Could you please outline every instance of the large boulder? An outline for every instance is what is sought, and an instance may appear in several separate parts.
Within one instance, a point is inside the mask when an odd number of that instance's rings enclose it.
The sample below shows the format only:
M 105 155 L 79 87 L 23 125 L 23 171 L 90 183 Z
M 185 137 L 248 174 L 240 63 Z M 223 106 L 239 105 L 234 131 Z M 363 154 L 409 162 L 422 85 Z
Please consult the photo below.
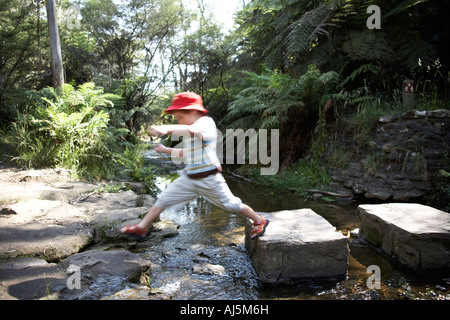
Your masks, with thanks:
M 249 220 L 246 226 L 246 246 L 260 281 L 267 283 L 274 283 L 289 282 L 293 280 L 309 279 L 339 280 L 346 277 L 349 251 L 347 238 L 338 232 L 330 223 L 310 209 L 300 209 L 298 210 L 282 211 L 270 213 L 260 213 L 270 221 L 265 233 L 262 237 L 252 240 L 250 235 L 252 226 Z
M 450 214 L 425 205 L 409 203 L 389 203 L 387 204 L 361 205 L 358 208 L 361 220 L 361 224 L 359 236 L 375 246 L 380 248 L 387 254 L 402 264 L 414 270 L 419 271 L 446 268 L 450 268 Z

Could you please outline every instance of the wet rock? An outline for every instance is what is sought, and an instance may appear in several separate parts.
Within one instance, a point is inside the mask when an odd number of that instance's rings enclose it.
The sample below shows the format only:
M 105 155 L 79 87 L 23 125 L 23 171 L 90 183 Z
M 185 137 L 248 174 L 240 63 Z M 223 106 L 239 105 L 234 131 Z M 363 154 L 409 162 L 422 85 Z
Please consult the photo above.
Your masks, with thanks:
M 132 224 L 139 221 L 139 218 L 143 215 L 145 215 L 149 208 L 141 207 L 123 207 L 123 208 L 107 210 L 97 214 L 90 220 L 90 224 L 94 226 L 95 232 L 95 243 L 99 243 L 105 241 L 113 241 L 121 236 L 120 231 L 119 233 L 120 228 L 127 224 Z
M 392 198 L 392 193 L 385 189 L 380 189 L 378 190 L 374 189 L 370 191 L 368 191 L 365 193 L 365 197 L 369 199 L 379 199 L 384 201 L 388 200 Z
M 0 215 L 13 215 L 18 214 L 15 211 L 9 208 L 4 208 L 0 210 Z
M 349 236 L 354 239 L 356 239 L 358 237 L 359 233 L 359 228 L 355 228 L 357 229 L 352 230 L 349 232 Z
M 120 193 L 102 193 L 92 189 L 96 185 L 70 181 L 66 176 L 51 170 L 25 172 L 9 170 L 0 170 L 0 201 L 2 205 L 2 214 L 0 214 L 0 299 L 98 299 L 124 289 L 127 284 L 136 280 L 148 267 L 148 262 L 125 250 L 109 250 L 116 247 L 138 248 L 140 244 L 129 245 L 129 238 L 122 238 L 118 231 L 121 226 L 140 219 L 148 210 L 147 205 L 153 204 L 153 198 L 146 195 L 138 195 L 132 191 Z M 156 239 L 170 236 L 176 234 L 178 226 L 169 221 L 161 220 L 152 227 L 151 239 Z M 75 276 L 73 266 L 78 266 L 81 273 L 81 289 L 71 290 L 67 283 L 69 276 Z
M 56 264 L 48 262 L 42 259 L 25 257 L 21 257 L 0 263 L 0 300 L 24 300 L 39 299 L 49 295 L 48 287 L 53 283 L 53 285 L 65 277 L 65 273 L 62 269 L 58 268 Z
M 213 275 L 226 275 L 226 272 L 224 267 L 220 265 L 215 265 L 207 263 L 198 263 L 194 265 L 192 269 L 194 273 L 200 274 Z
M 151 288 L 141 285 L 134 288 L 130 288 L 122 290 L 108 297 L 104 298 L 104 300 L 135 300 L 170 300 L 171 296 L 167 295 L 161 290 L 157 288 Z
M 62 300 L 85 299 L 98 299 L 123 289 L 127 284 L 137 282 L 143 273 L 148 270 L 151 263 L 126 250 L 114 250 L 110 251 L 91 251 L 74 255 L 58 264 L 48 263 L 44 260 L 33 258 L 20 258 L 6 262 L 0 263 L 0 299 L 18 299 L 22 300 L 39 299 L 58 299 Z M 79 287 L 76 286 L 76 281 L 72 282 L 72 277 L 79 276 Z M 69 271 L 78 269 L 78 274 Z
M 270 213 L 261 213 L 264 217 L 271 220 L 264 235 L 256 240 L 251 240 L 251 224 L 249 220 L 246 227 L 246 247 L 251 256 L 252 261 L 260 281 L 268 283 L 288 282 L 292 280 L 305 279 L 322 279 L 335 280 L 344 278 L 347 272 L 349 250 L 348 245 L 348 238 L 337 232 L 330 223 L 310 209 L 302 209 L 298 210 L 282 211 Z
M 361 224 L 359 236 L 375 246 L 379 247 L 387 254 L 398 261 L 414 270 L 419 271 L 446 268 L 450 268 L 450 214 L 424 205 L 408 203 L 388 203 L 390 204 L 368 205 L 360 205 L 358 208 L 361 220 Z
M 83 299 L 98 299 L 118 291 L 128 283 L 134 283 L 138 282 L 142 274 L 148 270 L 150 266 L 150 262 L 126 250 L 115 250 L 107 251 L 95 250 L 74 255 L 65 260 L 60 266 L 66 271 L 70 266 L 75 266 L 79 268 L 81 277 L 81 285 L 80 289 L 66 290 L 61 291 L 59 295 L 59 299 L 72 299 L 76 298 Z

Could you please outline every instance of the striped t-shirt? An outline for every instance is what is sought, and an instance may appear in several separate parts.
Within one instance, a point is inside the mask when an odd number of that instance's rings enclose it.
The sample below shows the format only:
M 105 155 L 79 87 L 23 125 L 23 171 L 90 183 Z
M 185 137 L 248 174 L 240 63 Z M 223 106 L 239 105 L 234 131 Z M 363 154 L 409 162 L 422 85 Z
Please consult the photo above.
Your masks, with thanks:
M 191 127 L 197 131 L 201 132 L 201 136 L 197 134 L 189 137 L 185 137 L 183 141 L 183 161 L 186 165 L 185 170 L 188 175 L 212 170 L 220 167 L 220 162 L 217 156 L 216 150 L 217 138 L 217 129 L 214 120 L 210 117 L 204 116 L 192 123 Z

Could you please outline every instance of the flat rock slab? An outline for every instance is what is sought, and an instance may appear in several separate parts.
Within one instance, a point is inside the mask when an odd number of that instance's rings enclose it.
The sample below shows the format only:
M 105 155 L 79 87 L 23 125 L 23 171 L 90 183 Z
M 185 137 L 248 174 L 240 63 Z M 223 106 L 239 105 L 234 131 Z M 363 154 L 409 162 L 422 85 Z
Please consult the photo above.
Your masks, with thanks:
M 91 242 L 93 238 L 93 229 L 85 220 L 85 210 L 82 208 L 75 207 L 61 201 L 55 201 L 34 199 L 14 204 L 8 207 L 14 214 L 0 217 L 0 259 L 9 259 L 22 256 L 35 257 L 44 259 L 48 261 L 53 261 L 60 260 L 77 253 Z
M 4 200 L 4 194 L 0 192 L 0 260 L 11 259 L 24 256 L 43 259 L 49 262 L 57 262 L 81 251 L 89 245 L 110 243 L 112 247 L 125 245 L 131 238 L 121 235 L 119 230 L 123 225 L 136 223 L 140 221 L 140 217 L 146 214 L 154 199 L 147 195 L 138 195 L 131 190 L 120 193 L 103 193 L 91 191 L 76 197 L 77 201 L 70 201 L 63 195 L 64 200 L 38 199 L 31 199 L 10 203 Z M 156 222 L 152 227 L 151 239 L 168 237 L 178 234 L 178 226 L 167 220 Z M 33 189 L 39 189 L 38 184 L 32 186 L 27 182 L 27 186 Z M 57 195 L 58 190 L 54 189 Z
M 266 283 L 285 283 L 295 280 L 308 279 L 339 280 L 345 277 L 347 273 L 349 248 L 348 247 L 348 238 L 337 232 L 335 228 L 325 219 L 310 209 L 301 209 L 297 210 L 283 211 L 269 213 L 259 213 L 271 221 L 262 237 L 252 240 L 250 236 L 252 226 L 249 220 L 246 226 L 246 247 L 251 256 L 254 267 L 261 282 Z
M 425 205 L 409 203 L 390 203 L 388 204 L 366 205 L 360 205 L 358 208 L 361 220 L 361 224 L 359 236 L 375 246 L 379 247 L 387 254 L 402 264 L 416 271 L 423 271 L 435 269 L 445 269 L 450 268 L 450 214 Z
M 98 187 L 98 184 L 70 180 L 68 171 L 63 169 L 50 169 L 36 170 L 18 171 L 3 169 L 0 172 L 0 197 L 2 202 L 12 202 L 25 201 L 33 199 L 41 199 L 66 201 L 68 199 L 73 198 L 83 193 Z
M 0 300 L 28 300 L 35 299 L 82 300 L 101 299 L 125 288 L 131 283 L 139 283 L 141 276 L 150 268 L 150 262 L 126 250 L 118 250 L 104 251 L 94 250 L 74 255 L 59 263 L 49 263 L 42 259 L 23 257 L 0 263 Z M 74 279 L 79 276 L 79 287 Z

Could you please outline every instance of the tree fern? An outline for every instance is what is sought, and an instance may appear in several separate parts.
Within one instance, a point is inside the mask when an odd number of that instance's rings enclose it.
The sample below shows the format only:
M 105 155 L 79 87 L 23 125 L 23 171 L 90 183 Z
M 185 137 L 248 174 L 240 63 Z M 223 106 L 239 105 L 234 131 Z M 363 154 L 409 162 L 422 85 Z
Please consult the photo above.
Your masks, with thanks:
M 279 35 L 271 42 L 265 52 L 267 54 L 269 50 L 273 51 L 272 56 L 273 59 L 282 52 L 284 68 L 287 68 L 293 65 L 299 56 L 309 51 L 320 36 L 328 36 L 329 34 L 327 28 L 330 26 L 329 19 L 336 7 L 326 5 L 328 6 L 322 6 L 306 12 L 298 19 L 289 25 L 286 29 L 281 31 Z M 279 48 L 274 51 L 273 48 Z
M 324 102 L 335 90 L 338 74 L 333 71 L 321 74 L 315 66 L 310 66 L 307 72 L 298 78 L 265 68 L 265 73 L 260 75 L 254 73 L 246 72 L 247 78 L 242 80 L 244 88 L 238 94 L 230 105 L 228 114 L 223 120 L 229 127 L 245 129 L 280 129 L 280 154 L 285 167 L 289 166 L 303 151 L 317 121 L 320 107 Z

